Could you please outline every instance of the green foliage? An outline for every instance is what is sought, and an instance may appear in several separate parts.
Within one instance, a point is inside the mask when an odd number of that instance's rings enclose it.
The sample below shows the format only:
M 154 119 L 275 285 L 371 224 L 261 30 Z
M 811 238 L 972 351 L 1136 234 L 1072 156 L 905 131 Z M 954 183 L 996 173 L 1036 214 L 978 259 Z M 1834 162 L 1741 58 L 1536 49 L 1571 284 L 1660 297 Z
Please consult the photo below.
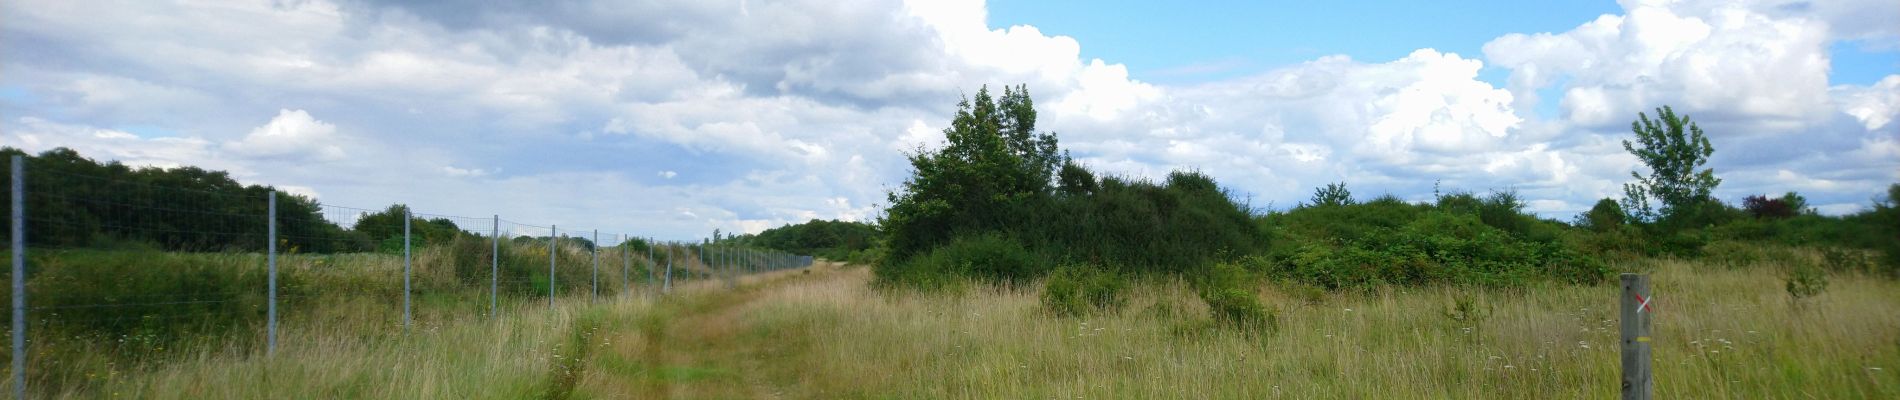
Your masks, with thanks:
M 404 229 L 403 220 L 405 215 L 410 215 L 409 240 L 411 248 L 419 248 L 434 243 L 447 243 L 459 237 L 473 235 L 462 230 L 451 220 L 445 218 L 425 219 L 413 216 L 407 205 L 395 204 L 382 211 L 360 215 L 352 229 L 378 243 L 376 250 L 387 253 L 401 253 L 404 237 Z
M 1051 259 L 1073 260 L 1136 274 L 1189 272 L 1193 266 L 1264 251 L 1267 246 L 1266 237 L 1244 206 L 1236 203 L 1207 176 L 1200 172 L 1176 172 L 1170 174 L 1164 184 L 1110 177 L 1102 179 L 1090 195 L 1060 197 L 1013 228 L 1033 249 Z
M 1199 296 L 1208 306 L 1216 322 L 1247 332 L 1269 331 L 1277 327 L 1278 319 L 1277 313 L 1266 308 L 1260 301 L 1252 289 L 1257 286 L 1257 281 L 1246 269 L 1235 263 L 1217 263 L 1210 267 L 1194 281 Z
M 1046 272 L 1049 268 L 1049 263 L 1026 249 L 1017 241 L 999 234 L 992 233 L 958 237 L 948 244 L 903 262 L 879 264 L 875 270 L 879 281 L 929 290 L 955 288 L 963 278 L 976 278 L 998 283 L 1023 283 Z
M 881 224 L 887 236 L 878 277 L 888 283 L 915 281 L 934 286 L 938 280 L 918 278 L 918 274 L 953 273 L 986 280 L 1016 282 L 1040 276 L 1055 262 L 1074 262 L 1130 273 L 1181 273 L 1196 265 L 1265 251 L 1265 234 L 1251 220 L 1250 208 L 1238 203 L 1208 175 L 1190 171 L 1174 171 L 1162 184 L 1118 177 L 1101 177 L 1057 154 L 1054 134 L 1032 135 L 1034 114 L 1025 91 L 1006 89 L 1002 101 L 993 103 L 986 90 L 978 93 L 974 105 L 966 101 L 945 134 L 949 145 L 935 152 L 920 151 L 910 156 L 915 172 L 899 191 L 891 193 L 892 204 Z M 1017 248 L 994 254 L 1014 254 L 1019 248 L 1027 262 L 962 265 L 993 238 L 1010 238 Z
M 948 145 L 936 151 L 919 150 L 908 157 L 915 171 L 899 190 L 889 194 L 890 207 L 880 225 L 890 231 L 889 256 L 902 260 L 948 242 L 958 235 L 1000 231 L 1022 219 L 1050 194 L 1056 169 L 1067 158 L 1057 153 L 1057 137 L 1052 133 L 1034 134 L 1036 114 L 1026 88 L 1006 88 L 1000 100 L 993 100 L 986 87 L 978 92 L 973 103 L 967 100 L 960 103 L 955 118 L 944 132 Z
M 821 220 L 814 219 L 804 223 L 768 229 L 756 235 L 751 245 L 798 254 L 811 255 L 822 258 L 841 261 L 847 260 L 855 253 L 866 251 L 877 245 L 879 232 L 876 226 L 853 221 Z
M 1330 183 L 1323 187 L 1316 189 L 1315 193 L 1309 201 L 1309 205 L 1315 207 L 1325 207 L 1342 206 L 1354 204 L 1351 194 L 1344 183 Z
M 1126 281 L 1112 271 L 1098 266 L 1071 265 L 1058 268 L 1048 276 L 1041 298 L 1042 305 L 1053 314 L 1064 316 L 1079 316 L 1098 312 L 1119 310 L 1124 304 L 1126 300 L 1123 294 L 1127 285 Z
M 35 247 L 74 248 L 133 243 L 174 251 L 259 251 L 266 247 L 268 196 L 273 187 L 238 184 L 228 173 L 192 167 L 163 168 L 149 167 L 133 168 L 117 162 L 101 164 L 66 148 L 51 149 L 35 156 L 10 147 L 0 147 L 0 160 L 19 154 L 26 159 L 26 206 L 30 216 L 28 244 Z M 312 198 L 281 192 L 277 196 L 277 223 L 283 249 L 322 253 L 367 250 L 370 241 L 348 233 L 321 217 L 318 203 Z M 0 176 L 11 176 L 11 162 L 0 162 Z M 11 191 L 0 190 L 0 202 L 10 202 Z M 11 234 L 0 231 L 0 239 Z
M 191 337 L 222 334 L 260 326 L 265 321 L 266 271 L 254 256 L 218 253 L 199 256 L 141 251 L 33 251 L 28 254 L 34 272 L 30 275 L 28 289 L 34 305 L 34 320 L 56 322 L 44 326 L 60 335 L 81 335 L 117 345 L 104 350 L 129 353 L 160 348 Z M 279 277 L 284 297 L 304 295 L 304 276 L 285 274 Z
M 1825 292 L 1829 282 L 1825 271 L 1818 267 L 1810 264 L 1803 263 L 1791 266 L 1784 277 L 1785 289 L 1792 299 L 1797 300 L 1814 297 Z
M 1821 252 L 1821 266 L 1830 272 L 1872 272 L 1873 262 L 1863 252 L 1839 247 L 1822 247 Z
M 1625 225 L 1627 215 L 1619 203 L 1609 198 L 1599 200 L 1588 212 L 1580 216 L 1578 225 L 1595 232 L 1612 232 Z
M 1494 309 L 1488 305 L 1480 305 L 1469 293 L 1460 293 L 1452 297 L 1453 302 L 1442 314 L 1450 321 L 1461 324 L 1473 325 L 1481 323 L 1493 314 Z
M 1441 196 L 1435 205 L 1408 204 L 1389 197 L 1361 204 L 1297 208 L 1288 212 L 1268 215 L 1260 221 L 1272 231 L 1276 246 L 1260 268 L 1274 279 L 1307 283 L 1331 289 L 1372 287 L 1377 285 L 1468 284 L 1497 287 L 1521 286 L 1539 278 L 1578 283 L 1600 283 L 1609 273 L 1607 265 L 1580 243 L 1561 239 L 1567 236 L 1562 225 L 1525 216 L 1516 195 L 1501 191 L 1483 199 L 1462 192 Z
M 1712 169 L 1702 168 L 1713 153 L 1713 148 L 1703 131 L 1685 115 L 1679 117 L 1668 105 L 1657 109 L 1658 119 L 1652 120 L 1645 114 L 1639 112 L 1639 120 L 1632 122 L 1631 128 L 1637 139 L 1635 143 L 1625 140 L 1622 146 L 1641 161 L 1652 171 L 1647 177 L 1633 170 L 1630 175 L 1638 182 L 1626 184 L 1624 209 L 1632 214 L 1634 220 L 1660 222 L 1667 234 L 1682 227 L 1701 226 L 1708 216 L 1703 208 L 1708 205 L 1713 190 L 1722 180 L 1714 176 Z M 1653 211 L 1649 200 L 1660 202 L 1661 208 Z

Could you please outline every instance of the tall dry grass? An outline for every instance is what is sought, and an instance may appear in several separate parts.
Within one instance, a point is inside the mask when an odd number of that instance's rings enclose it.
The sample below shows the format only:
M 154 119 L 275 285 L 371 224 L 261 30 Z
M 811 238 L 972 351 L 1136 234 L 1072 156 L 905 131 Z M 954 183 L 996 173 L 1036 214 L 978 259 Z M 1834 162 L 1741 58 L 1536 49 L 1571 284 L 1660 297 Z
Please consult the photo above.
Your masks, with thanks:
M 1368 293 L 1332 293 L 1291 286 L 1264 285 L 1257 293 L 1281 315 L 1277 332 L 1242 334 L 1216 325 L 1191 289 L 1179 281 L 1135 284 L 1130 299 L 1119 312 L 1087 317 L 1055 317 L 1041 307 L 1036 291 L 977 286 L 959 294 L 926 294 L 872 290 L 869 270 L 823 265 L 810 271 L 792 270 L 722 281 L 683 282 L 668 296 L 629 295 L 598 304 L 571 298 L 550 311 L 540 304 L 522 304 L 497 319 L 448 320 L 404 334 L 363 338 L 352 328 L 310 331 L 274 357 L 210 351 L 159 367 L 127 373 L 62 397 L 245 398 L 1435 398 L 1603 398 L 1617 395 L 1616 288 L 1554 285 L 1514 290 L 1391 287 Z M 1630 268 L 1653 269 L 1656 393 L 1662 398 L 1900 398 L 1900 282 L 1851 274 L 1837 275 L 1825 295 L 1792 303 L 1771 267 L 1719 268 L 1691 262 L 1659 261 Z
M 1281 312 L 1278 332 L 1252 336 L 1218 328 L 1184 283 L 1142 284 L 1122 312 L 1087 318 L 1056 318 L 1040 308 L 1035 293 L 983 287 L 961 296 L 890 295 L 867 289 L 868 272 L 853 269 L 834 279 L 804 279 L 771 289 L 750 304 L 742 319 L 760 373 L 789 398 L 1538 398 L 1606 398 L 1618 394 L 1617 288 L 1555 285 L 1521 290 L 1416 289 L 1388 288 L 1372 293 L 1327 295 L 1297 288 L 1263 287 L 1259 294 Z M 1773 270 L 1712 268 L 1689 262 L 1653 262 L 1656 393 L 1660 398 L 1900 398 L 1900 283 L 1856 275 L 1838 275 L 1826 295 L 1792 304 Z M 1473 305 L 1458 318 L 1450 316 L 1461 298 Z

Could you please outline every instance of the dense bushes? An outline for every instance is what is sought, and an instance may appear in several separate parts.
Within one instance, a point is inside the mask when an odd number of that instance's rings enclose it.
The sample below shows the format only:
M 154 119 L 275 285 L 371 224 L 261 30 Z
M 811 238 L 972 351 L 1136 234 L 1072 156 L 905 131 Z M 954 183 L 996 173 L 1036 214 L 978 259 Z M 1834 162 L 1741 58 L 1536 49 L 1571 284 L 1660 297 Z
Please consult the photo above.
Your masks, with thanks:
M 1162 183 L 1116 177 L 1099 177 L 1058 153 L 1054 134 L 1034 134 L 1035 112 L 1025 90 L 1007 88 L 1000 100 L 993 100 L 986 89 L 978 92 L 973 103 L 964 101 L 946 133 L 947 147 L 909 155 L 915 174 L 890 196 L 891 205 L 880 224 L 887 234 L 885 258 L 877 270 L 880 281 L 935 285 L 944 279 L 925 277 L 934 273 L 1005 282 L 1039 278 L 1057 263 L 1072 262 L 1128 273 L 1177 273 L 1193 271 L 1218 260 L 1264 251 L 1266 240 L 1245 206 L 1237 203 L 1208 176 L 1197 172 L 1174 172 Z
M 1110 270 L 1094 266 L 1075 265 L 1071 264 L 1057 269 L 1048 276 L 1041 298 L 1043 306 L 1054 314 L 1065 316 L 1083 315 L 1098 311 L 1116 311 L 1126 302 L 1122 293 L 1127 285 L 1126 280 Z
M 854 258 L 862 260 L 869 256 L 865 252 L 870 251 L 877 243 L 879 232 L 874 225 L 851 221 L 825 220 L 814 219 L 804 223 L 767 229 L 752 238 L 751 245 L 798 254 L 804 254 L 837 261 L 848 261 Z
M 1311 283 L 1330 288 L 1363 287 L 1382 284 L 1469 284 L 1500 287 L 1518 286 L 1539 278 L 1578 283 L 1598 283 L 1609 274 L 1606 264 L 1573 242 L 1562 240 L 1565 227 L 1525 215 L 1513 194 L 1502 192 L 1481 199 L 1469 194 L 1442 195 L 1436 205 L 1410 204 L 1388 196 L 1365 203 L 1335 202 L 1301 207 L 1263 217 L 1260 222 L 1274 234 L 1276 246 L 1269 256 L 1250 265 L 1276 279 Z
M 1211 313 L 1217 322 L 1249 332 L 1276 328 L 1278 321 L 1277 314 L 1262 304 L 1253 291 L 1257 283 L 1248 271 L 1238 265 L 1231 263 L 1219 263 L 1211 266 L 1204 274 L 1197 276 L 1194 282 L 1198 294 L 1209 307 Z

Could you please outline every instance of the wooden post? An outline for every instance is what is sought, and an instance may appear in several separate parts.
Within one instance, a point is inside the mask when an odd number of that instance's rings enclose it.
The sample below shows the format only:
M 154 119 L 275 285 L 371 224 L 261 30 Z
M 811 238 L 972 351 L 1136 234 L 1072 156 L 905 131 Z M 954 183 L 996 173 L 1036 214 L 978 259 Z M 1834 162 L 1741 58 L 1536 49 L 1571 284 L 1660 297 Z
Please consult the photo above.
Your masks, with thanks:
M 1652 311 L 1649 278 L 1646 274 L 1634 274 L 1626 273 L 1620 275 L 1621 289 L 1620 309 L 1622 374 L 1621 381 L 1622 399 L 1632 399 L 1647 400 L 1652 398 L 1651 351 L 1652 340 L 1650 333 Z

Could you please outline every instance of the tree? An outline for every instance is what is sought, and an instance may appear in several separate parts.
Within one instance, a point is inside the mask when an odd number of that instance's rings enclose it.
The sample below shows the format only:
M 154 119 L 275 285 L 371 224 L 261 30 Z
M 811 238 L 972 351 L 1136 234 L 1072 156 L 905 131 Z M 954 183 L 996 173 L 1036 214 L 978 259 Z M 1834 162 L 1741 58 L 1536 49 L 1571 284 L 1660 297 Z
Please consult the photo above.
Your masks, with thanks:
M 1601 232 L 1610 231 L 1623 224 L 1627 215 L 1622 208 L 1615 200 L 1608 198 L 1599 200 L 1581 219 L 1582 224 L 1594 231 Z
M 1315 207 L 1332 206 L 1341 206 L 1354 204 L 1351 194 L 1344 183 L 1330 183 L 1323 187 L 1317 189 L 1310 201 L 1310 205 Z
M 980 89 L 974 99 L 961 101 L 950 127 L 944 130 L 948 145 L 935 151 L 920 149 L 908 156 L 914 170 L 914 175 L 888 196 L 891 205 L 880 225 L 889 230 L 891 257 L 900 260 L 950 240 L 956 234 L 998 231 L 1022 219 L 1020 215 L 1051 195 L 1056 168 L 1068 159 L 1057 151 L 1057 139 L 1054 133 L 1034 133 L 1036 113 L 1025 86 L 1006 87 L 1000 100 L 992 98 L 986 87 Z
M 1668 105 L 1657 109 L 1658 119 L 1652 120 L 1645 114 L 1639 112 L 1639 120 L 1632 122 L 1632 130 L 1636 136 L 1637 142 L 1623 141 L 1623 147 L 1652 171 L 1647 177 L 1634 170 L 1630 175 L 1638 181 L 1625 184 L 1624 210 L 1631 213 L 1632 220 L 1644 222 L 1660 222 L 1668 228 L 1686 226 L 1697 222 L 1704 208 L 1710 203 L 1712 190 L 1722 181 L 1714 176 L 1712 168 L 1703 168 L 1714 150 L 1702 130 L 1686 115 L 1678 116 Z M 1660 209 L 1652 209 L 1651 200 L 1662 203 Z

